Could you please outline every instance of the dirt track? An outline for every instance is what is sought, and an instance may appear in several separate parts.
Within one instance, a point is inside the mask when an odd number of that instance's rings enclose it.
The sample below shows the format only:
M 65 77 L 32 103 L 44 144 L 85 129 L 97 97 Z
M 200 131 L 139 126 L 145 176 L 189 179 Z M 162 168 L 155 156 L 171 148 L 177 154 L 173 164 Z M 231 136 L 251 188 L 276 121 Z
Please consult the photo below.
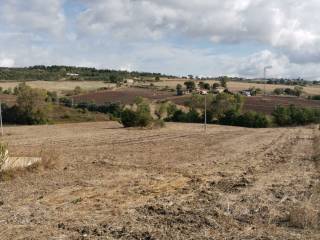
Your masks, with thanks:
M 14 127 L 6 129 L 5 141 L 9 142 L 10 150 L 16 155 L 34 155 L 43 148 L 52 149 L 61 157 L 58 165 L 53 169 L 25 173 L 10 181 L 0 182 L 0 239 L 320 239 L 320 198 L 319 165 L 314 157 L 316 140 L 320 130 L 315 127 L 272 129 L 249 129 L 219 126 L 210 126 L 207 135 L 203 134 L 202 126 L 191 124 L 168 124 L 166 128 L 157 130 L 125 130 L 115 123 L 96 123 L 32 127 Z

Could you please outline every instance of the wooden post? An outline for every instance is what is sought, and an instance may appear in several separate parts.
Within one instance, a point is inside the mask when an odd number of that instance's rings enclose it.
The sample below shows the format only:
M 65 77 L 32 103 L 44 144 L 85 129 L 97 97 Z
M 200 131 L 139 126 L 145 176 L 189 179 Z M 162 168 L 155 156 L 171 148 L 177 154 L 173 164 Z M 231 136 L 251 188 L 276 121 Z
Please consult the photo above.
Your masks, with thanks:
M 2 115 L 2 103 L 0 100 L 0 122 L 1 132 L 1 136 L 4 136 L 3 126 Z

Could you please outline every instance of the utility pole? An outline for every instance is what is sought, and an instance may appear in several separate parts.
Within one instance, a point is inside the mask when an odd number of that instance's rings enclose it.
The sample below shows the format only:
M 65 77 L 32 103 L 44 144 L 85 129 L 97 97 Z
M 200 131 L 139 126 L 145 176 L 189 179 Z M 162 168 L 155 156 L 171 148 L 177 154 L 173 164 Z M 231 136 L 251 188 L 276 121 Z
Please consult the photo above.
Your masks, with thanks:
M 2 103 L 0 100 L 0 120 L 1 132 L 1 136 L 4 136 L 3 126 L 2 115 Z
M 265 80 L 264 87 L 264 95 L 266 95 L 266 91 L 267 77 L 267 71 L 268 69 L 272 69 L 272 66 L 271 65 L 269 66 L 264 67 L 264 82 Z
M 207 95 L 205 95 L 205 113 L 204 126 L 205 134 L 207 131 Z

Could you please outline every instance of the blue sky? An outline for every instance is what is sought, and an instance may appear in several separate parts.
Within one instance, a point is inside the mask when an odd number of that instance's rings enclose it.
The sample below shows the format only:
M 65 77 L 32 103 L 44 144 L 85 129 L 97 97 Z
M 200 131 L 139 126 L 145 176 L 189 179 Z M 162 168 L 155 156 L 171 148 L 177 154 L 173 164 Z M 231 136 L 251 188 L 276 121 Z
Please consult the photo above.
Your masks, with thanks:
M 55 64 L 159 72 L 178 75 L 192 74 L 202 76 L 212 76 L 225 75 L 255 78 L 263 76 L 263 67 L 267 65 L 274 66 L 269 74 L 273 77 L 301 77 L 307 79 L 320 79 L 320 30 L 318 26 L 319 19 L 320 2 L 315 0 L 304 2 L 296 0 L 188 0 L 90 0 L 30 0 L 26 1 L 16 0 L 0 0 L 0 66 L 28 66 L 38 64 L 50 65 Z

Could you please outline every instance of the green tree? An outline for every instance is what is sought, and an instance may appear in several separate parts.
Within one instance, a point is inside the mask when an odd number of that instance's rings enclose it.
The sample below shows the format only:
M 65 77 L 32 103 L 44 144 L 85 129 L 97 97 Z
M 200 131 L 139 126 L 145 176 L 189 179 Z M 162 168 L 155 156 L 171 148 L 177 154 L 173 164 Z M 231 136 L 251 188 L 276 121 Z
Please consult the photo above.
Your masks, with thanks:
M 81 87 L 80 86 L 76 86 L 74 89 L 73 93 L 74 95 L 78 95 L 82 93 L 83 91 Z
M 159 118 L 157 119 L 162 119 L 164 118 L 166 113 L 167 113 L 167 103 L 161 103 L 157 105 L 155 111 L 155 115 Z
M 242 110 L 244 102 L 244 98 L 240 95 L 239 94 L 233 95 L 225 93 L 221 93 L 216 96 L 211 102 L 208 107 L 208 111 L 211 112 L 212 116 L 218 119 L 224 117 L 225 113 L 232 110 L 238 113 L 240 113 Z
M 295 86 L 294 89 L 295 95 L 299 97 L 302 95 L 303 91 L 303 87 L 301 86 Z
M 208 83 L 204 83 L 203 88 L 207 90 L 210 90 L 210 84 Z
M 196 86 L 194 81 L 186 81 L 184 84 L 186 87 L 188 91 L 192 91 L 195 90 Z
M 120 121 L 123 125 L 125 127 L 144 127 L 148 126 L 152 123 L 153 119 L 151 115 L 151 111 L 148 102 L 144 99 L 140 97 L 137 97 L 135 101 L 134 107 L 136 110 L 131 109 L 127 109 L 122 112 Z
M 177 84 L 176 88 L 176 92 L 178 96 L 179 96 L 183 95 L 183 91 L 182 88 L 183 88 L 181 84 Z
M 216 89 L 221 86 L 220 85 L 219 83 L 213 83 L 212 88 L 212 89 Z
M 47 94 L 46 90 L 38 89 L 33 89 L 25 84 L 20 84 L 17 88 L 17 108 L 19 119 L 22 123 L 33 124 L 42 124 L 48 122 L 48 118 L 47 115 L 49 110 L 48 105 L 46 102 Z
M 284 89 L 282 88 L 276 88 L 276 90 L 275 88 L 273 92 L 275 93 L 273 94 L 280 95 L 284 94 Z
M 222 87 L 227 88 L 227 83 L 229 79 L 227 76 L 224 76 L 219 78 L 220 84 Z

